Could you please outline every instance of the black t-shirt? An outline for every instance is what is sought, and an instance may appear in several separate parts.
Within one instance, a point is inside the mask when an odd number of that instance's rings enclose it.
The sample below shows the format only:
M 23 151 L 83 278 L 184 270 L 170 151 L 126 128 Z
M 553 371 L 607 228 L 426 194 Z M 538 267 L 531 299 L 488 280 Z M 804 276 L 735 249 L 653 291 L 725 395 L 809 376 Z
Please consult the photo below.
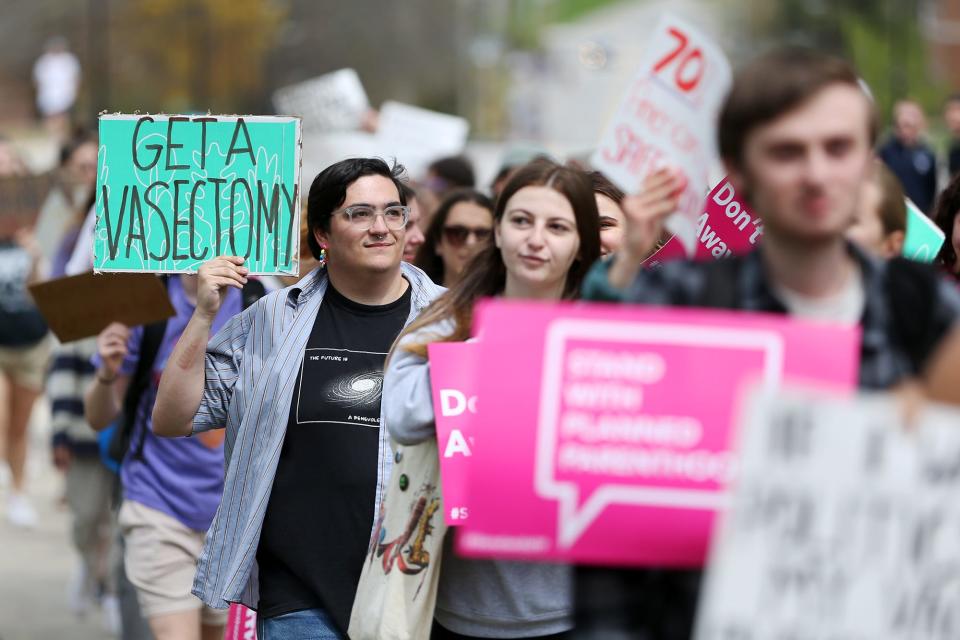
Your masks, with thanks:
M 47 333 L 47 326 L 42 316 L 34 304 L 26 286 L 33 266 L 33 260 L 27 251 L 9 240 L 0 240 L 0 346 L 13 347 L 24 347 L 38 343 Z
M 377 479 L 381 394 L 385 356 L 410 315 L 411 288 L 396 302 L 381 306 L 364 306 L 347 299 L 330 286 L 322 301 L 306 348 L 293 396 L 289 421 L 258 547 L 260 596 L 258 614 L 265 618 L 319 606 L 328 611 L 342 630 L 346 630 L 373 523 Z

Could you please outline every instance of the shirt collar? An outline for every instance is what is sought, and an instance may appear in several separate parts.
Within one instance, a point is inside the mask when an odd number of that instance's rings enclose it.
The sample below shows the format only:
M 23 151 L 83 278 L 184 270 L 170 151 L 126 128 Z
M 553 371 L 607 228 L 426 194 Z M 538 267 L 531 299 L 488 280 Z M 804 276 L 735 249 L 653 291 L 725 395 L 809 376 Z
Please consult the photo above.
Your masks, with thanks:
M 444 289 L 431 281 L 422 270 L 406 263 L 401 263 L 401 273 L 412 289 L 411 296 L 412 305 L 415 309 L 419 310 L 427 306 Z M 328 278 L 326 268 L 322 266 L 318 266 L 306 276 L 297 283 L 288 288 L 287 293 L 288 304 L 296 308 L 306 303 L 315 295 L 323 293 L 326 289 Z
M 748 310 L 787 313 L 786 307 L 775 293 L 763 257 L 763 250 L 762 246 L 745 257 L 744 267 L 741 271 L 738 286 L 744 297 L 744 305 Z M 863 283 L 866 302 L 863 316 L 861 322 L 864 326 L 877 326 L 879 320 L 887 315 L 882 294 L 885 265 L 884 261 L 868 253 L 852 242 L 846 241 L 846 249 L 858 264 Z

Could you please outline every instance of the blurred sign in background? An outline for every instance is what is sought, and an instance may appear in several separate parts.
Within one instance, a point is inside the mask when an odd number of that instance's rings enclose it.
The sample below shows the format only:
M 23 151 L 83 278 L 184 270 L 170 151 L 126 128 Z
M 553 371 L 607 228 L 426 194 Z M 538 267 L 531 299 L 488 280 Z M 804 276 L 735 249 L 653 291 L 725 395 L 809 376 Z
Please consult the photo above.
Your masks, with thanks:
M 11 134 L 37 118 L 32 68 L 51 36 L 62 36 L 81 64 L 82 80 L 74 114 L 77 121 L 91 126 L 98 111 L 272 113 L 283 90 L 341 69 L 354 69 L 373 108 L 392 100 L 466 118 L 472 143 L 530 142 L 560 153 L 584 153 L 594 145 L 639 57 L 660 10 L 667 7 L 721 42 L 734 64 L 770 44 L 788 42 L 811 44 L 850 57 L 860 68 L 886 116 L 896 98 L 913 97 L 931 113 L 939 112 L 944 99 L 960 82 L 960 0 L 780 0 L 676 0 L 671 2 L 615 0 L 407 0 L 403 2 L 310 0 L 19 0 L 4 3 L 4 18 L 0 25 L 0 131 Z

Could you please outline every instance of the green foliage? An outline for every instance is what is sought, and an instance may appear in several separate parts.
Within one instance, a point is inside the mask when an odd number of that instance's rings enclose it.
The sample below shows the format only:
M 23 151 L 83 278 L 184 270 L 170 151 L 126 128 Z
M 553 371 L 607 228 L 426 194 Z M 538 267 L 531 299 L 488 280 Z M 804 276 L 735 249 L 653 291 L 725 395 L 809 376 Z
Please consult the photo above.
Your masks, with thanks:
M 552 8 L 552 18 L 557 22 L 569 22 L 585 14 L 603 7 L 623 1 L 621 0 L 554 0 Z
M 898 25 L 896 35 L 891 37 L 884 25 L 872 24 L 862 20 L 851 12 L 840 18 L 848 54 L 874 94 L 883 122 L 888 122 L 894 102 L 904 98 L 910 98 L 920 103 L 928 114 L 938 114 L 949 91 L 946 85 L 932 76 L 930 72 L 930 58 L 928 48 L 921 35 L 916 20 Z
M 117 56 L 111 69 L 117 85 L 131 89 L 115 97 L 115 108 L 178 112 L 188 110 L 207 110 L 230 112 L 243 107 L 262 89 L 262 59 L 275 43 L 284 12 L 276 3 L 262 0 L 141 0 L 140 2 L 121 5 L 115 16 L 112 49 Z

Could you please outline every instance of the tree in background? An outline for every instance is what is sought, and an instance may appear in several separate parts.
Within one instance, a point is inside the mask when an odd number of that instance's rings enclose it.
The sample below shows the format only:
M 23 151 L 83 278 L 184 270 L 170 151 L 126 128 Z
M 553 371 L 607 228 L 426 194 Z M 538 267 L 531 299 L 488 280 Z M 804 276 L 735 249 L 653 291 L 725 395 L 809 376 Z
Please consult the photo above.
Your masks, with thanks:
M 112 40 L 110 48 L 113 53 L 110 69 L 115 75 L 114 85 L 126 88 L 112 96 L 111 108 L 180 111 L 195 110 L 221 112 L 242 111 L 259 102 L 263 84 L 263 61 L 266 53 L 275 45 L 286 10 L 276 2 L 261 0 L 143 0 L 119 5 L 111 28 Z
M 939 113 L 949 89 L 946 82 L 935 74 L 932 48 L 923 37 L 919 20 L 920 0 L 889 0 L 882 2 L 870 0 L 809 0 L 747 0 L 743 11 L 753 37 L 749 44 L 752 52 L 765 45 L 788 43 L 812 46 L 846 57 L 854 63 L 873 93 L 884 121 L 888 122 L 894 102 L 908 96 L 919 102 L 928 113 Z

